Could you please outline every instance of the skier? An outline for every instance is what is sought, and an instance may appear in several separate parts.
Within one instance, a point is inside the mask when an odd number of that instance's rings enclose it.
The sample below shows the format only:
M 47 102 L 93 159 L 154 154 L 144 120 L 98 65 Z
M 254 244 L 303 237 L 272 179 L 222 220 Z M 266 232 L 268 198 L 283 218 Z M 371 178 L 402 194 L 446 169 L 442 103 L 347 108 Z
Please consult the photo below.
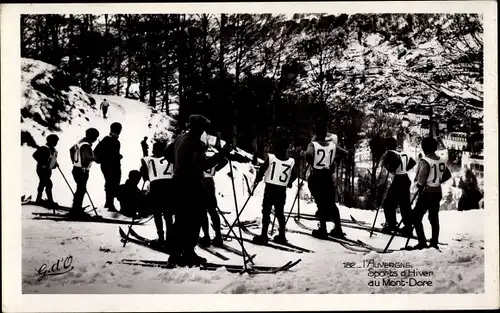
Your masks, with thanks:
M 173 184 L 175 188 L 176 199 L 174 203 L 175 211 L 174 234 L 174 244 L 171 248 L 171 252 L 167 267 L 184 266 L 184 265 L 193 266 L 206 262 L 206 259 L 200 257 L 194 251 L 199 239 L 200 228 L 206 214 L 206 202 L 210 198 L 203 184 L 203 171 L 213 167 L 218 163 L 230 152 L 231 147 L 227 145 L 220 150 L 220 152 L 209 158 L 206 157 L 201 140 L 201 136 L 211 121 L 200 115 L 190 115 L 189 120 L 189 131 L 178 136 L 173 143 L 168 146 L 164 155 L 167 161 L 174 164 Z
M 422 220 L 426 212 L 429 211 L 428 216 L 432 231 L 432 235 L 430 243 L 430 247 L 438 249 L 439 225 L 439 215 L 440 203 L 442 196 L 441 184 L 451 178 L 451 173 L 444 160 L 440 159 L 435 153 L 438 146 L 437 141 L 431 137 L 426 137 L 421 141 L 422 149 L 425 155 L 420 162 L 417 170 L 416 181 L 419 194 L 417 202 L 413 212 L 413 223 L 418 239 L 418 244 L 413 247 L 408 247 L 409 250 L 428 248 L 426 239 L 422 223 Z
M 164 147 L 165 145 L 159 142 L 154 142 L 152 149 L 152 157 L 145 157 L 141 159 L 141 173 L 144 181 L 149 181 L 149 191 L 147 195 L 147 206 L 153 214 L 158 236 L 158 239 L 155 243 L 159 246 L 168 247 L 171 241 L 173 224 L 173 209 L 165 204 L 165 199 L 173 199 L 172 185 L 173 169 L 172 164 L 163 158 Z M 163 219 L 165 222 L 166 237 L 163 227 Z
M 144 137 L 143 141 L 141 141 L 141 146 L 143 153 L 143 157 L 147 157 L 148 155 L 148 151 L 149 147 L 147 143 L 147 141 L 148 137 Z
M 337 159 L 347 155 L 347 151 L 337 146 L 336 141 L 336 135 L 333 140 L 327 140 L 327 122 L 321 120 L 316 124 L 315 135 L 315 140 L 311 141 L 305 154 L 305 161 L 311 165 L 310 174 L 308 178 L 308 186 L 318 208 L 319 228 L 312 232 L 313 236 L 319 238 L 327 238 L 328 235 L 326 227 L 326 222 L 331 216 L 335 224 L 335 228 L 329 233 L 332 237 L 345 238 L 341 226 L 341 222 L 339 210 L 335 203 L 334 184 L 332 179 L 334 162 Z
M 465 181 L 461 176 L 459 182 L 459 188 L 462 189 L 462 194 L 458 202 L 458 211 L 462 211 L 474 209 L 479 209 L 480 207 L 479 202 L 483 197 L 479 189 L 477 179 L 472 170 L 467 168 L 465 172 Z
M 86 191 L 87 182 L 89 177 L 89 170 L 92 163 L 95 159 L 91 146 L 96 141 L 99 136 L 98 130 L 94 128 L 90 128 L 86 130 L 85 137 L 76 143 L 70 150 L 70 154 L 73 165 L 72 174 L 77 186 L 74 195 L 72 208 L 70 213 L 74 215 L 86 215 L 82 209 L 82 204 Z
M 391 233 L 397 231 L 409 236 L 412 228 L 411 223 L 410 191 L 411 183 L 407 173 L 410 170 L 416 165 L 416 161 L 405 153 L 397 151 L 397 140 L 391 137 L 386 140 L 387 150 L 383 157 L 382 166 L 390 173 L 395 175 L 385 197 L 383 205 L 386 224 L 383 228 L 383 232 Z M 404 226 L 401 230 L 397 228 L 396 209 L 399 206 Z
M 36 202 L 43 205 L 42 194 L 45 189 L 47 197 L 46 204 L 53 206 L 57 206 L 53 199 L 52 190 L 53 185 L 51 179 L 52 169 L 53 169 L 59 166 L 57 162 L 57 156 L 58 152 L 55 148 L 59 140 L 58 136 L 54 134 L 50 134 L 46 139 L 46 143 L 44 146 L 40 146 L 33 154 L 33 158 L 35 159 L 37 163 L 36 172 L 39 178 L 39 185 L 38 183 Z
M 210 246 L 210 242 L 213 246 L 219 247 L 223 245 L 223 241 L 221 233 L 221 225 L 220 218 L 217 211 L 218 206 L 217 202 L 215 184 L 213 177 L 218 171 L 225 167 L 228 162 L 229 161 L 224 158 L 215 166 L 204 171 L 203 183 L 209 194 L 209 199 L 207 203 L 207 210 L 213 225 L 213 228 L 215 232 L 215 238 L 211 241 L 209 234 L 209 223 L 207 214 L 204 215 L 204 220 L 202 224 L 202 228 L 204 235 L 200 241 L 200 244 L 204 246 Z M 205 131 L 201 137 L 206 153 L 210 147 L 207 133 Z M 215 145 L 217 149 L 221 149 L 220 138 L 220 134 L 218 134 L 217 140 Z M 215 153 L 211 150 L 206 156 L 213 156 Z
M 141 178 L 141 173 L 136 170 L 131 170 L 129 173 L 128 178 L 124 184 L 120 185 L 117 191 L 117 198 L 120 203 L 120 214 L 129 217 L 136 218 L 142 216 L 139 212 L 140 207 L 145 203 L 145 196 L 143 192 L 137 186 Z
M 261 235 L 253 236 L 253 242 L 257 244 L 266 244 L 268 240 L 267 232 L 270 221 L 270 216 L 273 205 L 275 209 L 275 215 L 278 221 L 279 229 L 279 233 L 272 239 L 278 243 L 286 243 L 284 207 L 286 202 L 286 195 L 287 187 L 290 188 L 297 177 L 297 169 L 294 158 L 287 156 L 288 144 L 286 140 L 282 139 L 277 141 L 274 154 L 269 153 L 264 163 L 259 169 L 253 187 L 253 191 L 264 177 L 265 184 L 265 188 L 262 206 L 262 226 Z
M 122 129 L 122 124 L 115 122 L 110 125 L 110 134 L 102 139 L 95 149 L 95 155 L 100 166 L 105 180 L 106 201 L 104 207 L 109 209 L 107 211 L 116 212 L 117 211 L 114 205 L 114 199 L 116 196 L 116 192 L 121 180 L 121 165 L 120 163 L 123 156 L 120 153 L 120 142 L 118 139 Z
M 107 114 L 109 106 L 109 104 L 106 99 L 104 99 L 100 106 L 100 108 L 102 111 L 103 117 L 106 118 L 107 118 Z

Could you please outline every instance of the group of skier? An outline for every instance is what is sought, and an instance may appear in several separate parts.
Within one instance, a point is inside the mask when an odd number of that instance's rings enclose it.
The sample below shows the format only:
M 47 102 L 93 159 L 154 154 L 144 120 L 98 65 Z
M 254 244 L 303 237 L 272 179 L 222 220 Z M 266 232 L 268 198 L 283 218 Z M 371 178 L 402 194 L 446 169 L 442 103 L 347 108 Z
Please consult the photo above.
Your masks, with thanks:
M 120 186 L 121 176 L 121 160 L 119 136 L 123 127 L 118 122 L 110 125 L 110 134 L 101 140 L 93 151 L 91 146 L 98 140 L 99 132 L 94 128 L 89 128 L 84 137 L 70 149 L 73 166 L 72 174 L 77 186 L 70 214 L 78 216 L 85 215 L 82 204 L 92 162 L 99 162 L 105 181 L 106 200 L 105 207 L 115 212 L 114 199 L 119 198 L 121 214 L 132 217 L 141 217 L 153 215 L 158 237 L 155 243 L 166 249 L 170 255 L 169 262 L 170 266 L 199 264 L 206 261 L 195 253 L 196 244 L 220 246 L 223 242 L 213 175 L 226 165 L 233 149 L 231 145 L 222 146 L 219 133 L 215 142 L 210 142 L 207 132 L 211 121 L 201 115 L 191 115 L 189 119 L 188 130 L 180 134 L 170 144 L 157 141 L 152 145 L 152 155 L 148 156 L 147 136 L 141 144 L 143 152 L 140 169 L 131 171 L 125 184 Z M 286 191 L 300 175 L 300 166 L 304 161 L 309 173 L 307 181 L 309 190 L 316 203 L 319 227 L 312 232 L 313 237 L 324 238 L 331 236 L 344 239 L 339 210 L 335 202 L 333 175 L 335 163 L 349 154 L 346 150 L 338 146 L 337 136 L 328 132 L 327 120 L 320 120 L 315 126 L 314 135 L 306 150 L 289 156 L 289 143 L 284 136 L 274 142 L 273 150 L 258 169 L 252 192 L 263 179 L 265 186 L 262 208 L 262 233 L 252 239 L 255 244 L 265 244 L 268 240 L 268 227 L 273 206 L 278 225 L 278 235 L 272 239 L 278 243 L 287 243 L 284 210 Z M 415 208 L 411 211 L 410 196 L 411 181 L 406 173 L 416 166 L 416 161 L 404 153 L 396 150 L 398 144 L 394 138 L 387 139 L 386 152 L 382 160 L 382 167 L 394 176 L 383 203 L 386 222 L 385 231 L 402 233 L 409 237 L 415 228 L 418 238 L 417 250 L 428 247 L 422 224 L 423 215 L 428 211 L 432 230 L 431 247 L 437 247 L 439 232 L 438 206 L 442 196 L 440 185 L 452 176 L 445 162 L 436 155 L 437 143 L 435 139 L 428 137 L 423 139 L 422 146 L 425 155 L 419 162 L 415 180 L 419 195 Z M 59 139 L 56 135 L 49 135 L 45 146 L 40 146 L 33 155 L 37 162 L 37 171 L 40 181 L 38 189 L 37 201 L 41 201 L 42 193 L 45 188 L 49 204 L 55 204 L 52 195 L 51 171 L 58 166 L 56 145 Z M 399 229 L 396 219 L 396 207 L 401 210 L 403 228 Z M 213 240 L 209 237 L 208 214 L 215 232 Z M 137 187 L 141 179 L 148 184 L 147 193 Z M 327 221 L 333 221 L 335 226 L 328 234 L 326 226 Z M 204 236 L 200 239 L 200 230 L 203 230 Z

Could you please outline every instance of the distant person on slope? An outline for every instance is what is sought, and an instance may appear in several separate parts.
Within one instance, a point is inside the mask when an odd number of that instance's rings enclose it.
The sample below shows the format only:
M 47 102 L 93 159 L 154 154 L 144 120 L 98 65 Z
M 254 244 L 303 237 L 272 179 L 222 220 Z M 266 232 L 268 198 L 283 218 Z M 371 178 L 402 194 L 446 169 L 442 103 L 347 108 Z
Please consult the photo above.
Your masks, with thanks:
M 451 178 L 451 173 L 446 164 L 447 163 L 435 154 L 438 146 L 437 141 L 431 137 L 427 137 L 422 140 L 422 149 L 425 155 L 420 161 L 417 171 L 416 179 L 418 192 L 420 193 L 415 207 L 413 211 L 413 223 L 418 239 L 418 244 L 413 247 L 408 247 L 409 250 L 420 249 L 431 247 L 438 249 L 438 242 L 440 225 L 439 224 L 439 216 L 440 202 L 442 198 L 442 193 L 441 184 Z M 429 247 L 427 245 L 422 220 L 428 210 L 428 218 L 431 225 L 432 235 Z
M 164 158 L 163 155 L 165 145 L 159 142 L 154 142 L 152 149 L 152 156 L 146 156 L 141 159 L 141 174 L 144 181 L 149 181 L 149 191 L 147 195 L 147 207 L 153 213 L 155 226 L 157 230 L 158 238 L 156 242 L 158 246 L 168 247 L 172 240 L 173 217 L 174 211 L 172 206 L 167 203 L 174 197 L 172 181 L 173 173 L 173 165 Z M 165 233 L 163 226 L 163 221 L 165 221 Z
M 147 143 L 147 141 L 148 137 L 144 137 L 143 141 L 141 141 L 141 146 L 143 154 L 143 157 L 147 157 L 148 155 L 148 151 L 149 147 Z
M 89 170 L 92 163 L 95 159 L 92 149 L 92 144 L 96 141 L 99 136 L 98 130 L 94 128 L 90 128 L 86 130 L 85 137 L 76 143 L 70 150 L 70 154 L 73 165 L 72 174 L 77 186 L 75 191 L 71 210 L 70 214 L 77 216 L 85 215 L 82 208 L 83 199 L 87 190 L 87 182 L 89 178 Z
M 305 154 L 305 160 L 310 166 L 310 174 L 308 180 L 308 186 L 318 208 L 317 214 L 320 221 L 319 229 L 313 230 L 312 235 L 318 238 L 328 238 L 326 226 L 327 221 L 332 217 L 336 227 L 329 233 L 333 237 L 344 238 L 344 234 L 341 227 L 341 220 L 339 210 L 335 203 L 335 186 L 332 178 L 335 158 L 336 159 L 347 155 L 347 151 L 337 146 L 336 140 L 329 140 L 326 138 L 327 132 L 327 121 L 320 120 L 316 123 L 314 140 L 311 141 Z
M 203 145 L 201 141 L 201 136 L 211 121 L 200 115 L 190 115 L 189 120 L 189 131 L 178 136 L 173 143 L 169 145 L 165 151 L 165 157 L 169 162 L 174 164 L 173 184 L 175 188 L 175 199 L 173 204 L 175 208 L 174 237 L 174 244 L 170 255 L 168 267 L 183 266 L 196 266 L 207 261 L 194 252 L 199 239 L 200 228 L 207 212 L 206 202 L 210 199 L 208 192 L 203 184 L 204 171 L 215 166 L 229 153 L 231 148 L 227 145 L 217 154 L 209 158 L 205 154 Z
M 141 216 L 144 212 L 140 212 L 140 208 L 144 205 L 146 197 L 142 191 L 138 188 L 138 184 L 141 178 L 141 174 L 138 170 L 133 170 L 128 173 L 128 178 L 124 184 L 119 186 L 117 192 L 117 198 L 120 203 L 120 214 L 128 217 L 137 218 Z
M 122 129 L 122 125 L 117 122 L 111 124 L 110 129 L 110 134 L 102 139 L 96 147 L 95 152 L 97 160 L 100 165 L 105 181 L 106 201 L 104 207 L 109 209 L 107 211 L 116 212 L 117 211 L 114 205 L 114 200 L 116 196 L 117 189 L 120 184 L 121 178 L 121 162 L 122 156 L 120 153 L 120 142 L 118 139 Z
M 107 118 L 107 114 L 109 106 L 109 102 L 105 99 L 104 99 L 100 106 L 100 108 L 102 111 L 103 117 L 106 118 Z
M 395 176 L 389 188 L 383 204 L 386 223 L 382 231 L 391 233 L 397 231 L 409 236 L 412 228 L 411 218 L 410 193 L 411 181 L 408 176 L 407 171 L 411 170 L 416 165 L 416 161 L 405 153 L 397 151 L 397 140 L 391 137 L 386 140 L 387 151 L 383 157 L 382 166 L 390 173 Z M 399 206 L 404 226 L 401 230 L 397 228 L 396 209 Z
M 286 195 L 287 187 L 290 188 L 297 177 L 297 166 L 295 166 L 295 159 L 287 156 L 288 142 L 284 139 L 280 139 L 274 148 L 274 154 L 269 153 L 265 161 L 256 174 L 256 178 L 252 190 L 255 190 L 260 181 L 264 178 L 265 188 L 262 205 L 262 226 L 261 235 L 253 236 L 253 242 L 257 244 L 266 244 L 268 241 L 268 228 L 273 205 L 275 210 L 274 213 L 278 222 L 279 228 L 279 233 L 272 239 L 276 242 L 286 244 L 287 240 L 285 234 L 286 230 L 285 225 L 284 207 L 286 202 Z
M 52 169 L 53 169 L 59 166 L 57 162 L 57 156 L 58 152 L 55 148 L 59 140 L 58 136 L 54 134 L 50 134 L 46 139 L 46 143 L 44 146 L 40 146 L 33 154 L 33 158 L 35 159 L 37 163 L 36 172 L 39 178 L 39 185 L 38 183 L 36 202 L 43 205 L 42 194 L 45 189 L 47 200 L 46 204 L 54 206 L 58 205 L 53 201 L 52 189 L 53 185 L 51 179 Z
M 216 194 L 215 183 L 213 176 L 219 171 L 227 165 L 228 161 L 226 158 L 222 158 L 218 164 L 213 167 L 205 170 L 204 174 L 203 183 L 209 194 L 209 198 L 207 202 L 207 210 L 213 225 L 213 228 L 215 232 L 215 236 L 213 240 L 210 240 L 209 231 L 209 222 L 207 214 L 204 215 L 204 220 L 202 224 L 202 228 L 204 235 L 200 242 L 203 246 L 209 246 L 211 244 L 217 247 L 223 246 L 223 241 L 221 233 L 221 224 L 219 215 L 216 208 L 218 207 Z M 201 137 L 206 153 L 208 157 L 215 155 L 215 151 L 208 151 L 210 147 L 208 135 L 205 131 Z M 217 149 L 221 149 L 220 136 L 219 134 L 215 146 Z

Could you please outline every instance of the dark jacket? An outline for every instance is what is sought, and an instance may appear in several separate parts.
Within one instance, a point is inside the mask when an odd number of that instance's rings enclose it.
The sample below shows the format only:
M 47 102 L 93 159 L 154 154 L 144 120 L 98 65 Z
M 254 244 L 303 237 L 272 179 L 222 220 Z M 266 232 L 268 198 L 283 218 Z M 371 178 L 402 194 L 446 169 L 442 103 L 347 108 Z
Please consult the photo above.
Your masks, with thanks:
M 109 135 L 105 137 L 99 143 L 94 150 L 94 154 L 96 158 L 98 163 L 99 163 L 103 166 L 120 166 L 120 161 L 122 157 L 120 153 L 120 143 L 118 139 Z
M 122 213 L 130 215 L 138 211 L 144 203 L 145 197 L 139 188 L 128 180 L 124 184 L 120 186 L 118 190 L 117 197 L 120 202 L 120 205 Z

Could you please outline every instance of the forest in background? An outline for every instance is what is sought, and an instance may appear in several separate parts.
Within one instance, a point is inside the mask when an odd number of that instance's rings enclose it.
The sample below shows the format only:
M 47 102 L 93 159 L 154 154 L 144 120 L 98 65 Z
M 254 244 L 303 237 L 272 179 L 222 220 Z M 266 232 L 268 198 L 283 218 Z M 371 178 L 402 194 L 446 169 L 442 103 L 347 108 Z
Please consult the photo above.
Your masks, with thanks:
M 100 15 L 72 14 L 66 15 L 22 15 L 21 57 L 37 59 L 57 66 L 69 74 L 74 83 L 88 93 L 120 95 L 145 102 L 154 109 L 174 116 L 178 122 L 178 129 L 182 129 L 190 113 L 205 114 L 213 122 L 213 131 L 220 131 L 224 139 L 261 157 L 272 147 L 273 139 L 284 134 L 297 146 L 304 148 L 310 139 L 313 126 L 318 119 L 328 117 L 331 131 L 338 135 L 339 145 L 351 152 L 351 156 L 342 162 L 340 174 L 345 200 L 354 193 L 354 152 L 363 139 L 369 139 L 374 170 L 382 154 L 379 148 L 382 138 L 403 132 L 399 121 L 382 113 L 381 108 L 406 109 L 411 106 L 427 105 L 444 110 L 447 118 L 465 119 L 483 106 L 483 32 L 481 15 L 475 14 L 296 14 L 292 16 L 268 14 L 107 14 Z

